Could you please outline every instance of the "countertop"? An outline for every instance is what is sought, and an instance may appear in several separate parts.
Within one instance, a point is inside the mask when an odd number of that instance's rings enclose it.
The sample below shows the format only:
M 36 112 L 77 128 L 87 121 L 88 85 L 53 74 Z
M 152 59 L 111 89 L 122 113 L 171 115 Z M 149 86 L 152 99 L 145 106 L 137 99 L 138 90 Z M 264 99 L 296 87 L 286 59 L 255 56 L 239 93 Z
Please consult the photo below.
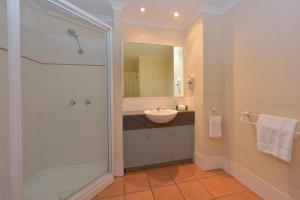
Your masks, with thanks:
M 133 130 L 146 129 L 159 128 L 168 127 L 181 126 L 194 125 L 195 123 L 195 112 L 191 110 L 182 110 L 184 111 L 179 111 L 175 119 L 168 123 L 164 124 L 157 124 L 152 122 L 145 116 L 144 111 L 124 112 L 123 115 L 123 130 Z

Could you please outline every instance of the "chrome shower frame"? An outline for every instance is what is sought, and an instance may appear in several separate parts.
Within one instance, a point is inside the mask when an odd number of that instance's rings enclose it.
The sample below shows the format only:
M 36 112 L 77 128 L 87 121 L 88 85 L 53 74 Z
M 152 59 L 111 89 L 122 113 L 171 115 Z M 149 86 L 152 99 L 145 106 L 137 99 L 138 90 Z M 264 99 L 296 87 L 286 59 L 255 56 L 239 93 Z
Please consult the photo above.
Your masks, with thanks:
M 9 112 L 10 156 L 10 200 L 23 200 L 23 158 L 22 135 L 22 105 L 21 96 L 22 92 L 21 81 L 21 67 L 20 20 L 20 4 L 21 0 L 6 0 L 7 8 L 7 22 L 8 42 L 8 60 L 9 98 Z M 107 75 L 108 79 L 108 127 L 109 149 L 109 168 L 108 172 L 72 196 L 67 200 L 83 200 L 90 199 L 114 181 L 114 172 L 113 151 L 114 147 L 113 140 L 113 128 L 112 124 L 113 114 L 112 79 L 113 81 L 112 56 L 112 29 L 110 26 L 76 6 L 70 3 L 66 0 L 47 0 L 47 2 L 65 11 L 70 14 L 78 17 L 104 31 L 106 36 L 107 58 L 107 65 L 108 71 Z

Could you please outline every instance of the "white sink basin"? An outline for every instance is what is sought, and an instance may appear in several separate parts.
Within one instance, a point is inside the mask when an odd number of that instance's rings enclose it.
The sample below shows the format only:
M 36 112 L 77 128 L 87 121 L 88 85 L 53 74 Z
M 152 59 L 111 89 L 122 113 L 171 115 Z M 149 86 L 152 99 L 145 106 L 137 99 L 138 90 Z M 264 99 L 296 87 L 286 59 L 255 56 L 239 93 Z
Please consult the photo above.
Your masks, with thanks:
M 179 111 L 173 110 L 165 109 L 163 110 L 148 110 L 144 111 L 144 113 L 149 120 L 155 123 L 162 124 L 167 123 L 173 120 L 176 116 L 178 112 Z

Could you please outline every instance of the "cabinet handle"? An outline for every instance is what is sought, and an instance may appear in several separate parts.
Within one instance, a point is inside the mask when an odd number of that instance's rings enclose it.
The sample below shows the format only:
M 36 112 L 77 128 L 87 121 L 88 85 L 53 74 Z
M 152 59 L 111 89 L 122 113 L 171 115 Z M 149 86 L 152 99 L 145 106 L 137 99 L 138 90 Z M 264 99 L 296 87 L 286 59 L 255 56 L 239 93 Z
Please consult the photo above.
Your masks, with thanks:
M 173 136 L 175 136 L 175 133 L 173 133 Z
M 171 137 L 171 133 L 167 134 L 170 136 L 168 137 Z
M 149 135 L 147 135 L 146 137 L 147 141 L 149 139 Z

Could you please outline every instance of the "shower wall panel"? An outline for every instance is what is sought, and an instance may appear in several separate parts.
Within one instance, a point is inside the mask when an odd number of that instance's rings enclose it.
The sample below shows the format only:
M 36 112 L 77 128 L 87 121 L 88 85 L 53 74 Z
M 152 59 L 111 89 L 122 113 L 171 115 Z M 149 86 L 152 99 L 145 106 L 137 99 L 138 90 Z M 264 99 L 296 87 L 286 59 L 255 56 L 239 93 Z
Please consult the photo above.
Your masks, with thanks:
M 39 61 L 41 57 L 41 34 L 39 30 L 39 12 L 32 7 L 23 5 L 22 10 L 23 11 L 21 21 L 21 51 L 22 57 L 21 61 L 22 69 L 22 108 L 23 116 L 22 120 L 23 126 L 23 151 L 24 183 L 27 184 L 38 174 L 43 167 L 42 156 L 41 119 L 41 65 Z
M 7 75 L 8 77 L 7 58 L 7 53 L 6 48 L 7 50 L 6 17 L 6 11 L 5 7 L 4 0 L 0 0 L 0 200 L 9 200 L 9 145 L 8 147 L 9 141 L 9 136 L 8 117 L 9 119 L 8 110 L 8 82 Z
M 108 149 L 107 136 L 107 120 L 103 112 L 107 112 L 107 102 L 105 94 L 107 90 L 107 73 L 106 69 L 102 67 L 84 66 L 63 66 L 59 65 L 51 66 L 43 65 L 42 74 L 42 107 L 43 113 L 42 118 L 43 122 L 42 125 L 44 162 L 45 168 L 50 168 L 63 166 L 83 164 L 99 162 L 106 162 L 108 151 L 103 151 L 100 149 Z M 76 105 L 72 106 L 68 105 L 72 98 L 76 101 Z M 86 98 L 91 101 L 91 105 L 85 105 Z

